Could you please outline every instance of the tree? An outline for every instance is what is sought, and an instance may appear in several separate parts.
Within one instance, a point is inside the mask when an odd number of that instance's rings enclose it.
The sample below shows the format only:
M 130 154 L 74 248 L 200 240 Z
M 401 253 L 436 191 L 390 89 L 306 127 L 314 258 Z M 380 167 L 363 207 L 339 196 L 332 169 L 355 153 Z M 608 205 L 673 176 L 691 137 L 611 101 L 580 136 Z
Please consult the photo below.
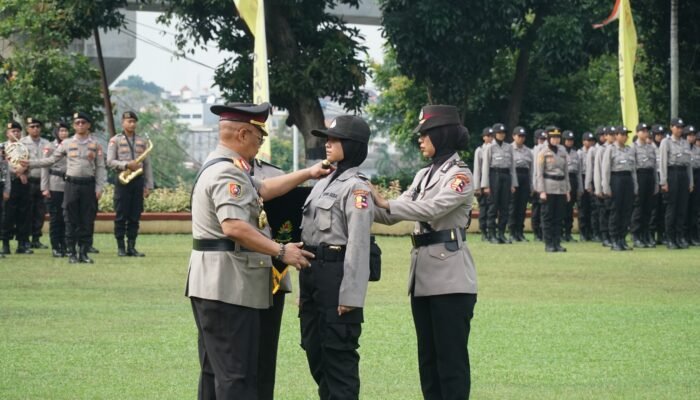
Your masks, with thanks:
M 131 75 L 126 78 L 120 81 L 114 86 L 118 87 L 122 87 L 142 90 L 153 95 L 158 96 L 164 91 L 164 89 L 152 82 L 148 82 L 144 81 L 142 77 L 135 75 Z
M 358 43 L 361 38 L 358 30 L 347 27 L 340 19 L 325 12 L 326 8 L 341 4 L 357 6 L 359 0 L 306 0 L 301 2 L 285 0 L 267 0 L 266 8 L 267 44 L 270 70 L 270 97 L 273 104 L 289 111 L 288 126 L 296 125 L 304 137 L 307 161 L 325 157 L 321 140 L 311 135 L 310 130 L 324 126 L 324 118 L 318 98 L 328 97 L 338 102 L 351 112 L 357 112 L 366 103 L 367 95 L 362 89 L 368 66 L 357 56 L 367 50 Z M 166 13 L 159 20 L 165 23 L 175 23 L 178 34 L 176 41 L 181 50 L 192 50 L 212 42 L 222 51 L 231 52 L 236 55 L 225 60 L 216 70 L 215 81 L 229 101 L 252 101 L 252 61 L 253 39 L 247 27 L 239 16 L 231 0 L 172 0 L 164 2 Z

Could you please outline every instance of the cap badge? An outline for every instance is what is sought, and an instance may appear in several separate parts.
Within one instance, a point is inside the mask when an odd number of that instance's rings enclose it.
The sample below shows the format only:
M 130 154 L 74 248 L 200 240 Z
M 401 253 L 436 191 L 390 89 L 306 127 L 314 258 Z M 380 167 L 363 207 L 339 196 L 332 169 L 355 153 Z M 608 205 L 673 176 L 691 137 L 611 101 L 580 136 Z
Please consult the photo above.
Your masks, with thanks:
M 335 119 L 331 122 L 330 127 L 331 129 L 335 128 L 335 127 L 337 123 L 337 119 Z
M 678 119 L 678 123 L 681 124 L 683 124 L 683 120 L 682 119 Z

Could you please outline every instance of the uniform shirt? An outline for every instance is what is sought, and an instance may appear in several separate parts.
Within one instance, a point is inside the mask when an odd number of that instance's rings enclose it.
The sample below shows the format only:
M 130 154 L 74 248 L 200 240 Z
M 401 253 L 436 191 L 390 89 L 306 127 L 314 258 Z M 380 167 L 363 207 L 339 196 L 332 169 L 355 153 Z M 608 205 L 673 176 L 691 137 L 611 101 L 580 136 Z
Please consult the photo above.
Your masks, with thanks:
M 511 186 L 516 187 L 518 186 L 517 177 L 515 167 L 513 147 L 507 143 L 503 142 L 499 143 L 495 140 L 483 149 L 482 158 L 481 181 L 480 179 L 481 188 L 490 188 L 490 183 L 489 176 L 491 167 L 492 168 L 508 169 L 511 176 Z
M 419 234 L 427 232 L 427 227 L 436 231 L 463 228 L 467 227 L 472 204 L 474 189 L 471 172 L 456 154 L 451 157 L 428 178 L 432 166 L 421 169 L 416 175 L 410 187 L 398 199 L 389 201 L 390 209 L 375 209 L 375 221 L 385 224 L 392 224 L 405 220 L 416 221 L 414 232 Z M 412 249 L 408 289 L 409 293 L 416 297 L 429 296 L 456 293 L 477 293 L 477 281 L 475 264 L 466 244 L 457 232 L 456 241 L 459 248 L 455 251 L 446 250 L 444 242 Z
M 658 183 L 659 179 L 658 172 L 658 150 L 656 145 L 649 143 L 642 143 L 638 140 L 634 142 L 633 147 L 635 151 L 635 159 L 637 170 L 647 169 L 651 169 L 653 172 L 655 183 L 655 194 L 658 189 Z
M 315 184 L 304 205 L 302 223 L 302 242 L 316 247 L 322 244 L 346 246 L 342 279 L 338 296 L 338 304 L 353 307 L 363 307 L 369 280 L 370 238 L 371 227 L 374 217 L 374 204 L 371 198 L 371 189 L 367 181 L 358 175 L 358 166 L 343 172 L 330 182 L 337 172 L 332 173 Z
M 536 191 L 540 193 L 555 194 L 565 194 L 571 191 L 568 175 L 568 160 L 566 150 L 564 146 L 558 145 L 556 154 L 549 146 L 544 146 L 538 156 L 537 161 L 537 173 L 535 181 Z M 559 180 L 552 179 L 551 177 L 564 178 Z
M 584 187 L 586 191 L 593 192 L 595 193 L 595 187 L 594 183 L 595 177 L 595 157 L 597 152 L 601 146 L 598 142 L 595 145 L 590 147 L 586 153 L 585 164 L 584 171 L 585 169 L 585 178 Z
M 74 135 L 73 137 L 65 139 L 56 149 L 51 156 L 38 160 L 29 161 L 30 168 L 42 168 L 51 166 L 66 156 L 66 176 L 82 178 L 89 177 L 94 177 L 96 182 L 95 191 L 100 193 L 106 181 L 106 173 L 104 157 L 102 146 L 91 135 L 84 139 Z
M 122 133 L 111 138 L 108 145 L 107 158 L 107 166 L 118 171 L 123 171 L 127 169 L 127 164 L 131 161 L 135 160 L 145 152 L 148 146 L 148 141 L 136 134 L 130 139 L 126 134 Z M 150 159 L 147 156 L 142 163 L 144 182 L 144 188 L 153 189 L 153 177 Z
M 536 161 L 539 155 L 543 148 L 545 148 L 547 142 L 543 142 L 545 143 L 535 145 L 533 148 L 533 166 L 531 176 L 531 187 L 535 189 L 535 178 L 537 174 L 537 170 L 538 164 Z
M 700 170 L 700 147 L 696 145 L 692 145 L 694 146 L 691 146 L 691 163 L 693 171 L 694 175 L 699 168 Z
M 40 137 L 36 141 L 29 136 L 24 136 L 19 142 L 25 145 L 29 152 L 29 160 L 39 160 L 44 157 L 45 152 L 43 151 L 50 145 L 49 141 L 45 139 Z M 28 177 L 33 178 L 41 178 L 42 169 L 33 169 L 28 171 Z
M 577 182 L 577 194 L 581 194 L 583 191 L 583 187 L 582 172 L 583 166 L 582 160 L 578 151 L 572 148 L 566 148 L 565 146 L 567 155 L 567 163 L 568 171 L 569 175 L 574 174 Z
M 64 178 L 50 173 L 50 171 L 65 175 L 67 164 L 66 158 L 63 158 L 49 168 L 41 168 L 41 191 L 52 191 L 65 192 L 65 182 Z M 45 149 L 44 153 L 47 157 L 53 154 L 59 144 L 57 141 L 52 141 Z
M 250 165 L 232 150 L 219 144 L 216 149 L 208 156 L 206 162 L 212 159 L 222 157 L 234 159 L 235 163 L 225 161 L 214 164 L 203 171 L 193 189 L 192 200 L 192 234 L 194 239 L 229 239 L 222 231 L 221 224 L 228 219 L 244 221 L 248 223 L 266 237 L 270 238 L 269 225 L 259 229 L 258 220 L 261 209 L 258 192 L 261 181 L 249 175 Z M 269 255 L 247 251 L 240 251 L 237 247 L 237 251 L 202 251 L 192 250 L 189 262 L 186 296 L 210 300 L 259 309 L 265 309 L 272 306 L 272 261 Z
M 487 144 L 483 144 L 476 148 L 474 155 L 474 188 L 478 190 L 481 188 L 481 172 L 483 159 L 482 155 L 483 149 Z
M 606 142 L 597 149 L 595 154 L 593 176 L 594 174 L 594 189 L 596 195 L 603 195 L 602 178 L 602 159 L 610 144 Z
M 10 167 L 8 163 L 4 158 L 0 158 L 0 183 L 3 184 L 3 193 L 10 195 L 11 191 L 11 182 Z
M 581 170 L 582 176 L 587 176 L 588 174 L 588 166 L 587 159 L 588 153 L 590 148 L 588 150 L 585 146 L 577 150 L 581 164 Z M 591 146 L 592 149 L 594 147 L 592 146 Z
M 638 187 L 636 171 L 635 151 L 632 147 L 625 145 L 621 147 L 618 143 L 614 143 L 608 146 L 603 154 L 601 165 L 601 181 L 602 191 L 604 195 L 609 195 L 613 194 L 611 188 L 611 172 L 629 172 L 633 180 L 634 194 L 638 194 Z
M 681 167 L 686 167 L 690 183 L 690 189 L 693 189 L 693 172 L 691 164 L 691 152 L 687 140 L 681 138 L 676 139 L 672 135 L 662 140 L 659 150 L 659 170 L 660 180 L 659 184 L 663 186 L 668 184 L 668 166 Z
M 533 176 L 533 151 L 525 145 L 518 147 L 516 143 L 512 143 L 514 159 L 515 168 L 528 168 L 530 182 L 532 182 Z

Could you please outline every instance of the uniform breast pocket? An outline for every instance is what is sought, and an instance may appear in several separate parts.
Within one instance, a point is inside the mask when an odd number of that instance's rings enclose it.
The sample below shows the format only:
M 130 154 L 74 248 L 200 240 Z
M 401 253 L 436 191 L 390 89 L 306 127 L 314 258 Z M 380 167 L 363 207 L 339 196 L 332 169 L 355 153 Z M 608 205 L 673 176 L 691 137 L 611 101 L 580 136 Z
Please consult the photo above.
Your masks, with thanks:
M 316 203 L 315 223 L 319 230 L 324 231 L 330 229 L 332 222 L 332 207 L 335 202 L 334 198 L 327 197 L 323 197 Z

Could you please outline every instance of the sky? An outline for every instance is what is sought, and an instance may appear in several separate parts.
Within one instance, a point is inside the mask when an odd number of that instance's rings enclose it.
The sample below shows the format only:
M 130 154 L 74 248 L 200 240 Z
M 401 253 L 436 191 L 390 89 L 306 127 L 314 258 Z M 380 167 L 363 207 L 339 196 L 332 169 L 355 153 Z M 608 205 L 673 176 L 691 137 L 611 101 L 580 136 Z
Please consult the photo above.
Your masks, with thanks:
M 214 70 L 183 59 L 179 59 L 164 50 L 148 44 L 141 40 L 137 40 L 136 57 L 113 84 L 132 75 L 139 75 L 146 81 L 150 81 L 162 87 L 168 91 L 178 91 L 185 85 L 193 90 L 210 87 L 213 83 Z M 161 25 L 155 22 L 160 13 L 152 12 L 136 12 L 136 31 L 138 36 L 146 40 L 154 41 L 168 48 L 175 48 L 173 32 L 175 28 Z M 382 61 L 382 45 L 384 41 L 381 35 L 379 26 L 350 25 L 357 27 L 365 38 L 365 44 L 368 48 L 369 57 L 377 61 Z M 197 50 L 196 54 L 187 56 L 213 68 L 217 67 L 225 58 L 233 56 L 229 53 L 220 53 L 212 43 L 209 51 Z

